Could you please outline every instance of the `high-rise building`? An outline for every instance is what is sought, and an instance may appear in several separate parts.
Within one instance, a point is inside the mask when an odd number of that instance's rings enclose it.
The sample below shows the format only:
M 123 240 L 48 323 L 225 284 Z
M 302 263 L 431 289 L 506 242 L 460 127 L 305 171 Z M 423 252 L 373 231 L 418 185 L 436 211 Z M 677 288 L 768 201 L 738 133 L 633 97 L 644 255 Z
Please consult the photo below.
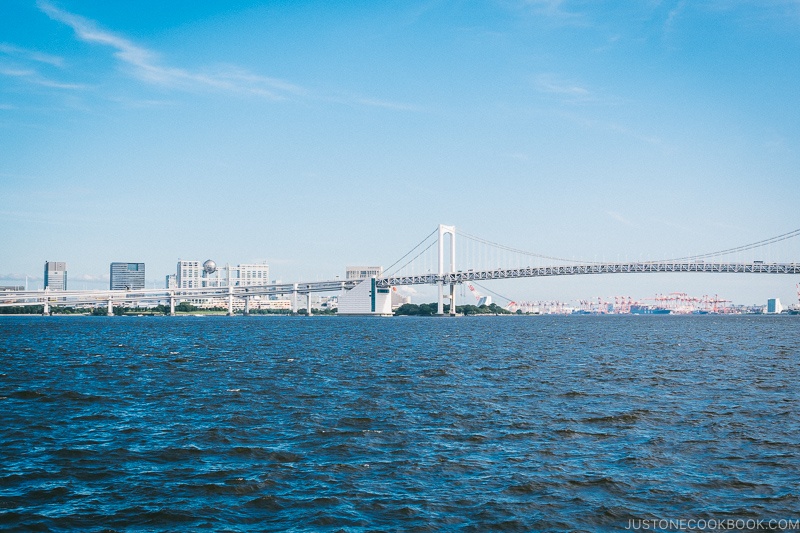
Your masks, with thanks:
M 261 263 L 243 264 L 236 266 L 225 265 L 218 267 L 216 262 L 210 259 L 203 262 L 178 259 L 176 275 L 167 276 L 167 288 L 185 289 L 198 288 L 227 287 L 265 285 L 270 283 L 269 276 L 269 265 L 265 262 Z M 190 303 L 201 306 L 222 306 L 227 305 L 224 298 L 197 297 L 189 299 Z M 264 301 L 269 300 L 264 296 Z
M 178 288 L 198 288 L 202 286 L 203 271 L 202 264 L 198 261 L 179 260 L 177 264 L 176 283 Z
M 177 278 L 176 274 L 170 274 L 166 276 L 165 283 L 165 288 L 169 289 L 173 289 L 178 287 L 177 282 Z
M 245 264 L 241 264 L 231 270 L 237 273 L 236 277 L 232 279 L 232 283 L 236 286 L 244 286 L 263 285 L 269 283 L 269 265 L 265 262 L 263 263 Z
M 140 263 L 112 262 L 110 266 L 110 290 L 133 290 L 145 288 L 145 263 Z
M 225 287 L 229 284 L 233 286 L 248 286 L 269 284 L 269 267 L 266 262 L 262 263 L 241 264 L 237 266 L 224 266 L 218 267 L 214 261 L 208 260 L 202 263 L 199 261 L 179 260 L 177 266 L 177 270 L 175 278 L 176 288 Z
M 56 262 L 46 261 L 44 269 L 44 288 L 52 291 L 63 290 L 67 290 L 67 269 L 66 262 Z

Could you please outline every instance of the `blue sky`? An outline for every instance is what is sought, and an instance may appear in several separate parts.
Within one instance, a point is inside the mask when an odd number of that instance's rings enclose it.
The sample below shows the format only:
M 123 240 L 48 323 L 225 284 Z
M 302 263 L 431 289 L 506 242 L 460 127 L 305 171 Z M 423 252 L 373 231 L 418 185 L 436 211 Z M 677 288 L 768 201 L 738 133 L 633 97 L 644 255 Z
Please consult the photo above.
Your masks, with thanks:
M 73 287 L 102 285 L 110 261 L 145 261 L 150 282 L 160 284 L 179 258 L 235 263 L 269 260 L 274 277 L 285 281 L 332 278 L 348 264 L 390 264 L 441 223 L 452 224 L 476 236 L 548 255 L 593 260 L 673 257 L 728 248 L 797 229 L 800 176 L 800 2 L 784 0 L 387 2 L 120 2 L 4 0 L 0 7 L 0 284 L 10 284 L 21 277 L 41 278 L 44 260 L 67 260 Z M 776 296 L 793 302 L 795 279 L 736 276 L 610 277 L 597 279 L 529 280 L 495 287 L 517 299 L 570 298 L 622 294 L 644 297 L 659 292 L 719 293 L 745 304 Z M 800 244 L 769 251 L 776 259 L 799 258 Z

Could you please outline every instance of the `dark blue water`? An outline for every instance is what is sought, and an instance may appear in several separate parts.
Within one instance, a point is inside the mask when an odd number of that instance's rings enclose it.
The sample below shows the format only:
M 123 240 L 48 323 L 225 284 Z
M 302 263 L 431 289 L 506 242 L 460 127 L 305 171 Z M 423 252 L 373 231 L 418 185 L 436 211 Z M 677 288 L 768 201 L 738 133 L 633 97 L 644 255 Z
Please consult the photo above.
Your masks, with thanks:
M 0 317 L 0 529 L 36 531 L 615 531 L 630 527 L 632 519 L 800 519 L 800 386 L 798 380 L 800 317 L 501 317 L 446 319 L 291 318 L 285 317 L 53 317 Z

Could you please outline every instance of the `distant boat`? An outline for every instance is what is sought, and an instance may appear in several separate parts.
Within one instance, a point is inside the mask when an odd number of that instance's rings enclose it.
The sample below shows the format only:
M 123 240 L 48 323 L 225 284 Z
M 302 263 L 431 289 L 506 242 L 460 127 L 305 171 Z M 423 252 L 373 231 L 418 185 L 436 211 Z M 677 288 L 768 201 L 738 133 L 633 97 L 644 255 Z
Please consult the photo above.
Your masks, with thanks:
M 644 305 L 632 305 L 630 309 L 630 314 L 643 315 L 647 314 L 664 315 L 671 314 L 671 310 L 662 308 L 656 308 Z

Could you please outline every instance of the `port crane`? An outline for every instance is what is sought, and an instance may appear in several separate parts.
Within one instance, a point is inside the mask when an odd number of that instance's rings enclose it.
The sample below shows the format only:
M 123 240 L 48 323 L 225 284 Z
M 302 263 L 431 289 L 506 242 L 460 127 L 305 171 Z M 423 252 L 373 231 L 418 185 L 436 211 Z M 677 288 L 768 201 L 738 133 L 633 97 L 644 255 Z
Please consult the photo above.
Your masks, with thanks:
M 477 301 L 477 306 L 480 307 L 483 305 L 487 305 L 487 306 L 492 304 L 492 300 L 491 296 L 484 296 L 479 293 L 474 287 L 471 283 L 467 285 L 469 289 L 475 297 Z

